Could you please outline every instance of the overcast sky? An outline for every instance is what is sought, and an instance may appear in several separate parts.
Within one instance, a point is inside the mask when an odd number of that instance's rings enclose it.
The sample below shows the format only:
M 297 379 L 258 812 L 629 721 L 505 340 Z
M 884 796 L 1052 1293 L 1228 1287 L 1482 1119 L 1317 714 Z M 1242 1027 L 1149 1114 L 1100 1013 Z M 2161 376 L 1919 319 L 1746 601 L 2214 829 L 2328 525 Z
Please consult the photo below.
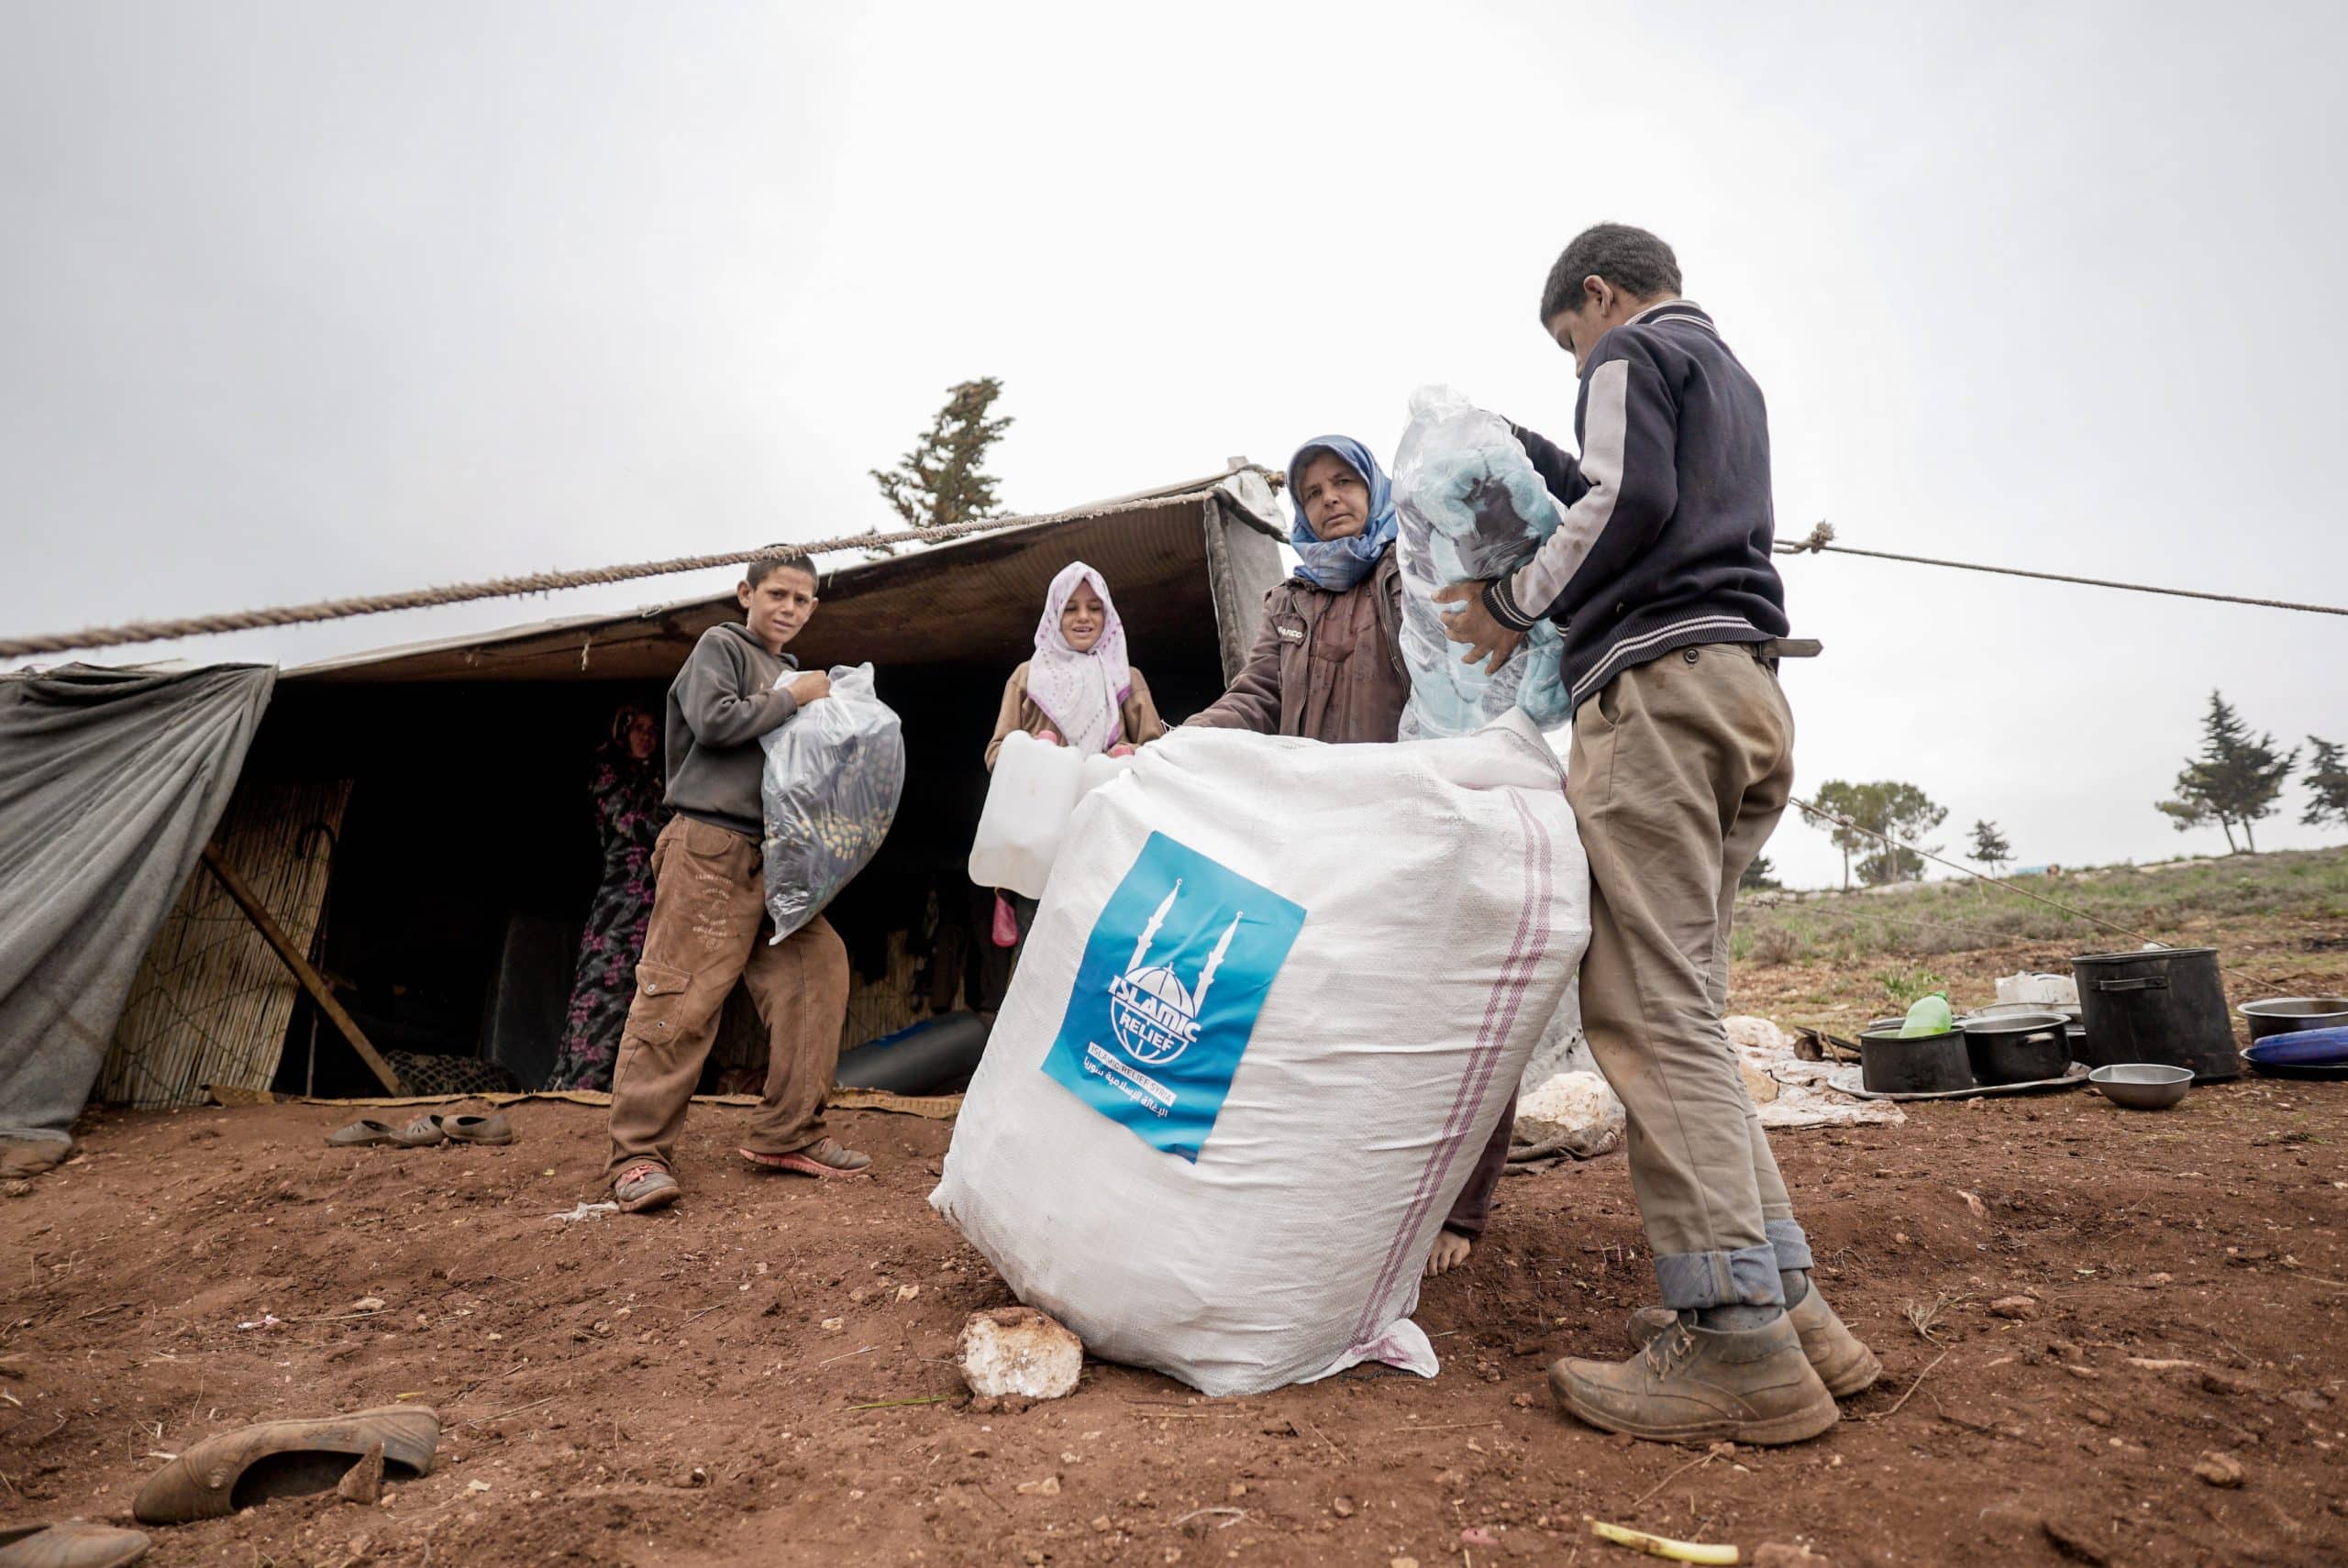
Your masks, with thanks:
M 1543 274 L 1574 230 L 1606 218 L 1654 227 L 1770 399 L 1780 535 L 1829 518 L 1850 545 L 2348 603 L 2338 458 L 2348 421 L 2348 308 L 2332 275 L 2343 247 L 2339 7 L 2039 5 L 1913 7 L 1718 5 L 940 6 L 0 4 L 0 631 L 17 634 L 840 534 L 888 519 L 865 471 L 894 460 L 957 380 L 998 375 L 1015 424 L 995 462 L 1013 507 L 1036 511 L 1187 478 L 1339 429 L 1390 457 L 1413 385 L 1440 380 L 1562 441 L 1571 437 L 1572 367 L 1534 321 Z M 1808 557 L 1785 565 L 1794 624 L 1830 651 L 1789 671 L 1805 787 L 1832 778 L 1912 779 L 1951 810 L 1944 842 L 1978 815 L 2002 822 L 2022 861 L 2096 862 L 2222 848 L 2216 830 L 2179 836 L 2157 812 L 2213 685 L 2263 729 L 2348 740 L 2348 621 Z M 116 653 L 282 661 L 724 589 L 720 576 Z M 1770 853 L 1797 882 L 1839 875 L 1824 836 L 1789 821 Z M 2299 827 L 2297 787 L 2262 846 L 2341 838 Z

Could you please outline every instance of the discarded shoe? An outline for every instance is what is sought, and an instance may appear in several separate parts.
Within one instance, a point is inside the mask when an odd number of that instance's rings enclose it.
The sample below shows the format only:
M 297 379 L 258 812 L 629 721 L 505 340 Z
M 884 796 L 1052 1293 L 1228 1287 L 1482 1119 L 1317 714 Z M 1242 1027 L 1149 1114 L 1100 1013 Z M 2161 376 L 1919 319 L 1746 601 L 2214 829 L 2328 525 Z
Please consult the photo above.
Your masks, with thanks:
M 1833 1398 L 1808 1361 L 1791 1320 L 1782 1315 L 1762 1328 L 1738 1331 L 1703 1330 L 1675 1320 L 1630 1360 L 1619 1364 L 1567 1358 L 1554 1364 L 1547 1376 L 1553 1394 L 1567 1412 L 1599 1430 L 1667 1442 L 1733 1441 L 1768 1446 L 1800 1441 L 1828 1431 L 1840 1417 Z
M 451 1143 L 493 1145 L 508 1144 L 515 1141 L 515 1135 L 505 1115 L 501 1112 L 486 1116 L 462 1115 L 433 1118 Z
M 437 1412 L 426 1408 L 395 1406 L 323 1419 L 267 1422 L 201 1441 L 149 1479 L 134 1499 L 134 1516 L 145 1524 L 175 1524 L 222 1517 L 274 1498 L 330 1492 L 360 1459 L 380 1444 L 387 1478 L 405 1479 L 428 1474 L 441 1428 Z
M 144 1533 L 74 1519 L 55 1524 L 0 1529 L 0 1568 L 124 1568 L 147 1554 L 150 1542 Z
M 647 1162 L 630 1167 L 621 1173 L 613 1185 L 614 1197 L 622 1212 L 641 1213 L 665 1207 L 677 1199 L 682 1190 L 672 1176 L 659 1165 Z
M 1881 1364 L 1871 1350 L 1846 1327 L 1814 1284 L 1786 1312 L 1800 1339 L 1806 1358 L 1834 1398 L 1850 1398 L 1872 1386 L 1880 1377 Z M 1642 1348 L 1677 1320 L 1677 1313 L 1660 1307 L 1639 1309 L 1632 1314 L 1625 1327 L 1634 1348 Z
M 867 1176 L 872 1162 L 870 1157 L 825 1137 L 814 1144 L 789 1154 L 779 1154 L 741 1148 L 737 1151 L 747 1160 L 761 1167 L 784 1170 L 825 1179 L 834 1179 Z
M 399 1128 L 374 1120 L 360 1120 L 330 1134 L 326 1141 L 329 1147 L 395 1146 L 406 1148 L 435 1147 L 447 1137 L 437 1117 L 424 1115 Z

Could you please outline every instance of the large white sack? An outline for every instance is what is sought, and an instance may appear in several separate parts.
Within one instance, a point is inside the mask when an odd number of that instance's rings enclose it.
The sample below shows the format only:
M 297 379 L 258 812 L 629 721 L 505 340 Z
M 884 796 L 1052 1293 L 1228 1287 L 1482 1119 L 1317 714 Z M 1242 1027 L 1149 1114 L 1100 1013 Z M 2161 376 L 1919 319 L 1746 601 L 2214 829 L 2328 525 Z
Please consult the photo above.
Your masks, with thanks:
M 1375 1359 L 1432 1375 L 1436 1358 L 1411 1315 L 1431 1243 L 1578 967 L 1589 932 L 1588 877 L 1556 756 L 1519 713 L 1474 736 L 1390 745 L 1332 745 L 1221 730 L 1183 730 L 1140 751 L 1130 771 L 1080 805 L 960 1116 L 933 1203 L 991 1261 L 1019 1297 L 1074 1328 L 1095 1355 L 1161 1370 L 1214 1396 L 1259 1392 Z

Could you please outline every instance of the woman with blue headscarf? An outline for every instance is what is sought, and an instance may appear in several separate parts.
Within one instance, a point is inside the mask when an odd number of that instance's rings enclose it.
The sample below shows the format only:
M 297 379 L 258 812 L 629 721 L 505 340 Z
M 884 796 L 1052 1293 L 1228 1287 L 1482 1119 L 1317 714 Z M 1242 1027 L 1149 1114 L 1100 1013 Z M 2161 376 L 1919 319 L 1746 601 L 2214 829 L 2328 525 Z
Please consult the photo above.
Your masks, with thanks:
M 1300 558 L 1296 574 L 1272 589 L 1266 598 L 1262 625 L 1246 664 L 1222 698 L 1187 723 L 1343 743 L 1394 743 L 1411 687 L 1401 647 L 1401 581 L 1394 547 L 1399 525 L 1388 478 L 1366 446 L 1346 436 L 1325 435 L 1299 447 L 1288 469 L 1289 491 L 1297 514 L 1290 540 Z M 1434 1276 L 1465 1262 L 1485 1230 L 1494 1192 L 1506 1160 L 1514 1111 L 1513 1097 L 1430 1252 L 1425 1273 Z
M 1223 697 L 1188 723 L 1340 743 L 1393 742 L 1411 688 L 1401 649 L 1401 583 L 1393 547 L 1398 524 L 1388 478 L 1368 448 L 1349 437 L 1325 435 L 1300 447 L 1288 467 L 1289 492 L 1297 513 L 1290 540 L 1301 560 L 1296 572 L 1267 595 L 1260 631 L 1246 664 Z

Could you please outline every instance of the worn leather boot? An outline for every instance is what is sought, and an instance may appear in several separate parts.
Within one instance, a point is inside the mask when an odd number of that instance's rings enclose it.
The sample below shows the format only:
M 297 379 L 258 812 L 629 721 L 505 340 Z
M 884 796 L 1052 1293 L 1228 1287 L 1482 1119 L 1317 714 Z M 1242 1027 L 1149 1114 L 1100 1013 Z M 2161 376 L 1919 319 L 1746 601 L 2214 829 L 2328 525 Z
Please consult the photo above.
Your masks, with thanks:
M 379 1444 L 386 1468 L 399 1479 L 429 1474 L 441 1424 L 436 1412 L 426 1408 L 393 1406 L 323 1419 L 272 1421 L 204 1439 L 152 1475 L 141 1487 L 132 1505 L 136 1518 L 146 1524 L 177 1524 L 222 1517 L 271 1499 L 335 1491 L 344 1474 Z
M 146 1554 L 150 1540 L 143 1533 L 75 1520 L 49 1525 L 37 1524 L 0 1529 L 0 1568 L 126 1568 Z
M 1795 1442 L 1822 1434 L 1839 1419 L 1835 1402 L 1802 1353 L 1800 1340 L 1789 1318 L 1781 1315 L 1761 1328 L 1734 1331 L 1698 1329 L 1675 1320 L 1636 1355 L 1620 1364 L 1567 1358 L 1553 1364 L 1547 1376 L 1553 1394 L 1567 1411 L 1593 1427 L 1651 1441 L 1676 1442 L 1732 1441 L 1767 1446 Z
M 1786 1312 L 1800 1340 L 1805 1356 L 1834 1398 L 1850 1398 L 1875 1384 L 1882 1372 L 1877 1358 L 1843 1322 L 1813 1284 Z M 1677 1314 L 1666 1308 L 1650 1308 L 1633 1312 L 1625 1327 L 1634 1348 L 1642 1348 L 1677 1320 Z

